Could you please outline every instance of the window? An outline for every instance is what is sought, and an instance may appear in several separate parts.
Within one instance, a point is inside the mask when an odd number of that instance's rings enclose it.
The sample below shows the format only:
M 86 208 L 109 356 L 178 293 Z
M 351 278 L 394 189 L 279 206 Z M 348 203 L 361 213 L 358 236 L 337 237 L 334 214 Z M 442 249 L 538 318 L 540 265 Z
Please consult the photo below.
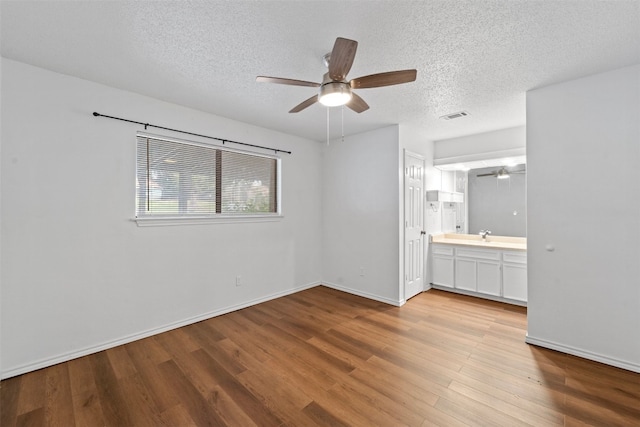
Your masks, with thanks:
M 266 216 L 279 214 L 279 158 L 238 151 L 205 144 L 156 136 L 144 133 L 137 133 L 137 144 L 136 218 L 201 218 Z

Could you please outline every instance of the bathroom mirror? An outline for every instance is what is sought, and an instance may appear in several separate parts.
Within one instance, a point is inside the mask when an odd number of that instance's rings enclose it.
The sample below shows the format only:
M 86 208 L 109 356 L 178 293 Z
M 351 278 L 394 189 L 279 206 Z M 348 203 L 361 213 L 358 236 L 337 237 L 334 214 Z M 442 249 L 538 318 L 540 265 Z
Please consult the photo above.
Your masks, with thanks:
M 464 203 L 447 206 L 443 206 L 442 218 L 451 217 L 455 222 L 455 231 L 461 233 L 476 234 L 481 230 L 491 230 L 493 235 L 520 237 L 526 237 L 526 156 L 521 156 L 507 158 L 488 159 L 470 162 L 450 164 L 441 164 L 436 166 L 441 172 L 441 184 L 444 189 L 448 188 L 452 191 L 464 193 Z M 443 220 L 443 226 L 447 222 Z
M 472 169 L 467 172 L 467 190 L 465 201 L 467 205 L 468 223 L 468 232 L 475 235 L 481 230 L 491 230 L 493 235 L 521 237 L 526 237 L 526 164 L 521 164 L 510 167 L 492 167 L 476 169 Z

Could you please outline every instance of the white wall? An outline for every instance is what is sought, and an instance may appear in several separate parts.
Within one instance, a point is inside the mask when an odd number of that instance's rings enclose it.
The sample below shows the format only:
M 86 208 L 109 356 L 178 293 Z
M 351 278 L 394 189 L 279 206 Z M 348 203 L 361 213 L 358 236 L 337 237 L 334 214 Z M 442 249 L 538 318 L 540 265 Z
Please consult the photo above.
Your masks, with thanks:
M 640 65 L 638 65 L 530 91 L 527 95 L 528 279 L 528 342 L 563 351 L 640 372 Z
M 436 164 L 447 163 L 453 163 L 469 161 L 492 159 L 520 155 L 525 154 L 526 140 L 526 130 L 525 126 L 515 127 L 450 139 L 435 141 L 434 146 L 434 158 Z
M 347 137 L 342 141 L 334 141 L 324 147 L 323 171 L 322 208 L 323 283 L 338 289 L 393 304 L 399 304 L 398 199 L 398 125 Z
M 319 283 L 321 276 L 321 144 L 233 121 L 2 58 L 1 275 L 1 369 L 3 377 L 16 374 L 225 311 Z M 135 178 L 135 133 L 141 126 L 91 116 L 92 111 L 292 151 L 292 155 L 282 154 L 283 219 L 275 222 L 154 227 L 138 227 L 131 220 L 134 214 Z M 235 275 L 242 275 L 242 287 L 235 287 Z

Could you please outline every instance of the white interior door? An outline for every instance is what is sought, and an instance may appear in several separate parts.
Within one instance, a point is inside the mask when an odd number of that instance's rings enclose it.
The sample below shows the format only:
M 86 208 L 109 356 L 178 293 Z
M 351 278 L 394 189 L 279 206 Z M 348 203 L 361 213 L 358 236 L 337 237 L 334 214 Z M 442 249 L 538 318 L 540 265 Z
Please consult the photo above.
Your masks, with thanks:
M 405 275 L 405 299 L 407 300 L 424 290 L 424 274 L 425 268 L 424 245 L 424 202 L 425 196 L 424 187 L 425 163 L 423 157 L 405 151 L 404 185 L 405 247 L 404 255 Z

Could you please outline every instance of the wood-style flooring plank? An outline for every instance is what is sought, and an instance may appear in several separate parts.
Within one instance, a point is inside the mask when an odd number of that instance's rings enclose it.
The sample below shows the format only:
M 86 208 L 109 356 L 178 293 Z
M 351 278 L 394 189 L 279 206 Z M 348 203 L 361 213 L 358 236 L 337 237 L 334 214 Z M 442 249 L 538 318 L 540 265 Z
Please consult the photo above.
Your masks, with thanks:
M 73 393 L 72 398 L 73 412 L 76 426 L 102 426 L 106 425 L 105 419 L 97 392 L 97 389 L 94 390 L 86 391 L 85 392 Z
M 348 427 L 348 424 L 345 424 L 326 409 L 320 406 L 317 402 L 313 401 L 303 408 L 303 413 L 311 419 L 318 425 L 336 427 Z
M 260 402 L 258 398 L 247 390 L 238 379 L 229 372 L 206 352 L 203 350 L 198 350 L 193 352 L 195 360 L 216 376 L 221 387 L 247 414 L 254 421 L 264 426 L 277 426 L 283 422 Z
M 468 382 L 454 381 L 450 384 L 449 389 L 503 413 L 519 420 L 524 423 L 529 423 L 533 425 L 558 425 L 563 423 L 563 416 L 556 411 L 552 411 L 541 406 L 522 404 L 517 397 L 510 395 L 477 382 Z
M 309 420 L 302 410 L 313 401 L 301 390 L 291 387 L 291 383 L 288 379 L 276 375 L 265 369 L 264 373 L 260 374 L 253 371 L 246 371 L 239 375 L 238 378 L 242 385 L 260 400 L 264 406 L 268 408 L 280 419 L 291 425 L 302 425 L 309 424 Z
M 131 359 L 124 346 L 119 346 L 114 348 L 106 350 L 107 355 L 111 363 L 113 369 L 116 376 L 119 380 L 135 375 L 137 371 Z
M 164 424 L 160 416 L 160 412 L 156 406 L 150 393 L 138 374 L 132 376 L 128 376 L 119 382 L 123 393 L 126 397 L 126 402 L 132 425 L 139 427 L 146 427 L 163 426 Z
M 72 395 L 79 394 L 84 394 L 90 392 L 97 392 L 95 380 L 93 373 L 90 359 L 92 356 L 90 355 L 71 360 L 65 364 L 67 364 Z M 119 345 L 118 349 L 123 349 L 123 347 Z
M 38 370 L 36 371 L 30 372 L 21 376 L 21 383 L 20 392 L 17 404 L 17 415 L 25 414 L 44 407 L 45 401 L 46 370 Z
M 110 363 L 106 352 L 100 352 L 90 356 L 90 360 L 101 408 L 104 416 L 105 425 L 116 427 L 126 425 L 132 425 L 132 421 L 127 404 L 127 398 L 122 390 L 122 386 L 118 381 Z
M 366 367 L 357 369 L 350 374 L 352 378 L 397 402 L 421 414 L 425 414 L 428 408 L 434 406 L 438 399 L 438 395 L 414 384 L 407 382 L 399 382 L 396 376 L 382 370 Z
M 181 405 L 177 405 L 163 411 L 160 416 L 163 421 L 165 425 L 169 426 L 192 427 L 196 427 L 198 426 L 189 414 L 188 410 L 187 410 Z
M 199 427 L 222 426 L 227 425 L 215 410 L 214 411 L 205 399 L 179 368 L 172 359 L 162 363 L 158 367 L 160 374 L 167 383 L 171 385 L 181 400 L 181 404 L 187 409 L 190 416 Z
M 46 425 L 45 418 L 45 413 L 44 408 L 41 407 L 28 412 L 22 414 L 17 417 L 16 422 L 16 427 L 37 427 L 41 426 Z
M 502 412 L 493 407 L 482 403 L 459 393 L 451 391 L 445 396 L 440 397 L 435 407 L 441 410 L 451 416 L 468 425 L 495 426 L 525 427 L 535 426 L 535 423 L 524 422 Z
M 45 401 L 44 409 L 45 409 L 45 423 L 50 426 L 69 427 L 75 426 L 75 420 L 69 375 L 68 370 L 68 365 L 64 364 L 58 364 L 46 370 Z
M 155 358 L 150 356 L 146 351 L 146 344 L 152 343 L 159 345 L 155 340 L 146 340 L 145 343 L 139 342 L 130 343 L 125 346 L 127 352 L 137 371 L 148 390 L 158 411 L 163 412 L 167 409 L 177 405 L 181 403 L 181 398 L 177 395 L 173 386 L 165 380 L 161 374 Z M 158 349 L 154 346 L 150 353 L 154 353 Z
M 18 413 L 18 401 L 22 384 L 22 376 L 11 378 L 0 382 L 0 426 L 12 427 L 15 426 Z

